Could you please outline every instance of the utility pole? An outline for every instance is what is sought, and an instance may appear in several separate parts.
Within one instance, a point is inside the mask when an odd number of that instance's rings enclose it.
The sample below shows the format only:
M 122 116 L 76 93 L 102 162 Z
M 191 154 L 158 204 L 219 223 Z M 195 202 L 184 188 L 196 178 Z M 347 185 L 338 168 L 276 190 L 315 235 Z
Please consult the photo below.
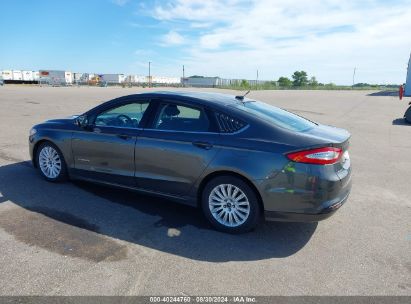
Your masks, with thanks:
M 256 79 L 256 88 L 257 90 L 258 86 L 259 72 L 257 68 Z
M 185 68 L 183 64 L 183 75 L 182 82 L 183 88 L 185 85 L 184 86 L 185 77 Z
M 356 68 L 355 66 L 353 73 L 353 81 L 352 88 L 354 88 L 355 82 L 355 78 Z
M 151 86 L 151 61 L 149 61 L 149 76 L 148 83 L 149 81 L 148 85 L 150 89 Z

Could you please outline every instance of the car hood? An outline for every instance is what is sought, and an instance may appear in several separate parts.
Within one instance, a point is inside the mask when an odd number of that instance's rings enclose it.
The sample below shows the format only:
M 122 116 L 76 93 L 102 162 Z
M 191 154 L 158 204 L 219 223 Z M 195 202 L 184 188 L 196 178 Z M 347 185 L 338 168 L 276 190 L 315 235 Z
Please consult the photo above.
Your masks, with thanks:
M 53 119 L 45 121 L 45 123 L 72 123 L 74 119 L 75 119 L 80 115 L 71 115 L 73 116 L 69 116 L 64 118 L 57 119 Z

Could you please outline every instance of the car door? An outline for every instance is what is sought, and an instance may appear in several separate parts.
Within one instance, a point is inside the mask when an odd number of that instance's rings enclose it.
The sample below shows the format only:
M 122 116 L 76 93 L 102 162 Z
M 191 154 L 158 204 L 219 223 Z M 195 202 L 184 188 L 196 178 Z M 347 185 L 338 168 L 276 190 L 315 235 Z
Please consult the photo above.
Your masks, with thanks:
M 135 149 L 136 159 L 135 163 L 137 184 L 139 188 L 161 193 L 177 196 L 185 196 L 216 154 L 218 149 L 213 145 L 215 137 L 220 135 L 214 131 L 210 113 L 205 109 L 198 106 L 194 106 L 171 101 L 158 101 L 157 109 L 150 124 L 140 133 Z
M 144 100 L 140 101 L 132 101 L 124 102 L 103 110 L 89 117 L 90 123 L 88 127 L 73 133 L 72 142 L 72 149 L 74 157 L 74 165 L 76 173 L 84 178 L 90 178 L 112 183 L 130 186 L 135 186 L 134 150 L 138 134 L 141 132 L 140 125 L 144 114 L 149 106 L 149 101 Z

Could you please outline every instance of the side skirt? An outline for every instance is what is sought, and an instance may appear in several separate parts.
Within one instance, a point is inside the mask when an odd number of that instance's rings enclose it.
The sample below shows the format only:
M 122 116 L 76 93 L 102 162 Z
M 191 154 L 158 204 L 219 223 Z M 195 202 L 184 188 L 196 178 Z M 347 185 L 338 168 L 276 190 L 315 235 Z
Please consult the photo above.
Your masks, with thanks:
M 165 198 L 171 200 L 175 202 L 194 207 L 198 207 L 197 206 L 196 198 L 185 196 L 177 196 L 159 192 L 152 191 L 136 187 L 115 183 L 83 176 L 78 174 L 76 174 L 74 170 L 70 170 L 69 173 L 70 179 L 75 180 L 90 182 L 96 184 L 103 185 L 115 188 L 119 188 L 143 194 L 152 196 Z

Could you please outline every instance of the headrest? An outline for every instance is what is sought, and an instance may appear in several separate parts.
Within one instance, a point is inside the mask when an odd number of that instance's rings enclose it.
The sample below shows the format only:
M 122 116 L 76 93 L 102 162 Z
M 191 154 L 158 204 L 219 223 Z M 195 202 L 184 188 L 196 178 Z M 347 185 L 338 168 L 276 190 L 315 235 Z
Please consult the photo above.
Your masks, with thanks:
M 180 112 L 176 105 L 168 105 L 165 109 L 165 114 L 168 116 L 176 116 L 180 114 Z

